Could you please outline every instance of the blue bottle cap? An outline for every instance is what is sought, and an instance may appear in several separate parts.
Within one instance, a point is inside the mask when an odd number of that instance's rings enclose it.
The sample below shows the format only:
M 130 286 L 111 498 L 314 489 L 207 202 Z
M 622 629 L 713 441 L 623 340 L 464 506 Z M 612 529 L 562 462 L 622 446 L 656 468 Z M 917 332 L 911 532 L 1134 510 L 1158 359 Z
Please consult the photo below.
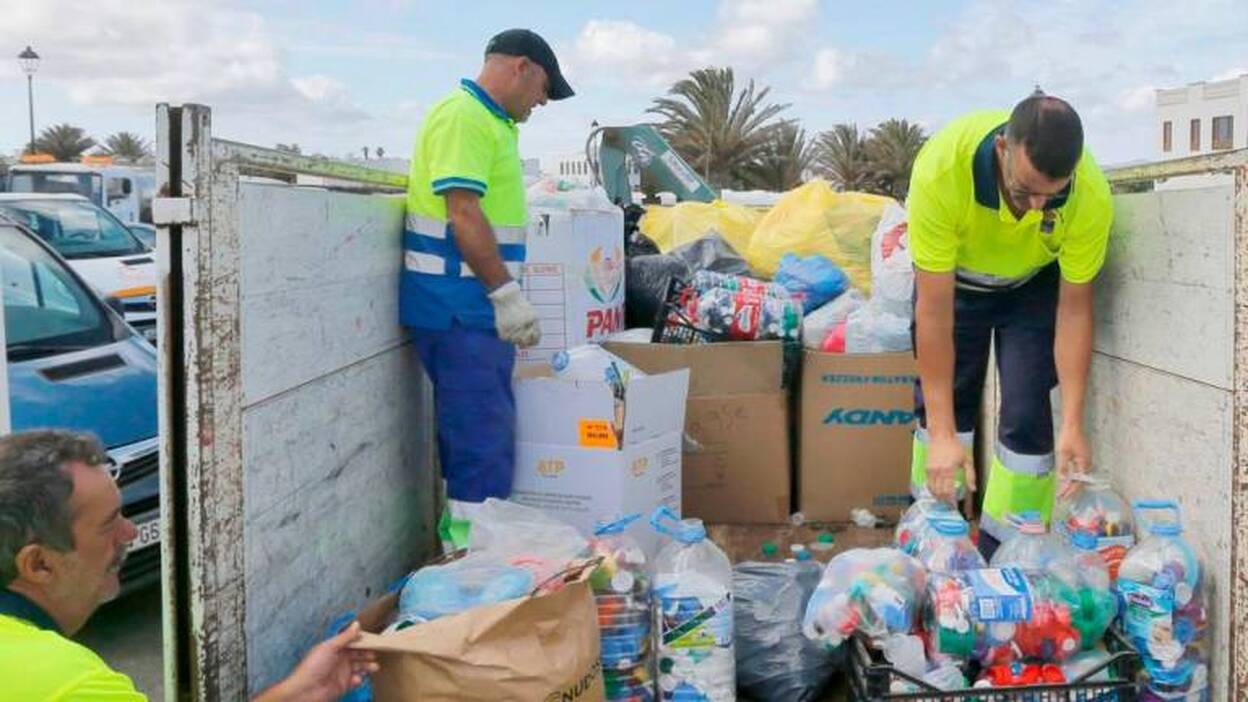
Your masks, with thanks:
M 1098 539 L 1094 533 L 1084 530 L 1076 530 L 1071 535 L 1071 542 L 1073 546 L 1081 550 L 1088 551 L 1095 550 L 1098 545 Z

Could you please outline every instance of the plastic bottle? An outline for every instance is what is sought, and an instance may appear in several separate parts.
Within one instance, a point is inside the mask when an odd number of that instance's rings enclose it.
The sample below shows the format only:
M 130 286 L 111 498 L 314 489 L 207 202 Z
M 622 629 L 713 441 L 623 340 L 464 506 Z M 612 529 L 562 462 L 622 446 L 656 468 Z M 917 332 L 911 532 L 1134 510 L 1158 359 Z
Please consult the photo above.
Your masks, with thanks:
M 635 539 L 625 533 L 627 528 L 642 515 L 632 514 L 610 522 L 599 523 L 590 542 L 591 556 L 603 557 L 603 563 L 592 575 L 590 581 L 595 593 L 602 646 L 602 669 L 607 702 L 652 700 L 655 695 L 655 659 L 653 643 L 653 613 L 649 569 L 645 554 Z
M 1204 643 L 1207 626 L 1200 565 L 1193 549 L 1182 537 L 1181 515 L 1177 503 L 1170 501 L 1141 501 L 1134 504 L 1136 524 L 1147 524 L 1142 541 L 1128 552 L 1119 569 L 1117 587 L 1124 610 L 1122 616 L 1124 634 L 1140 654 L 1150 684 L 1140 699 L 1163 700 L 1206 700 L 1209 696 L 1206 653 Z M 1145 512 L 1169 515 L 1170 519 L 1143 520 Z
M 1135 543 L 1135 525 L 1128 505 L 1113 489 L 1108 481 L 1089 476 L 1077 476 L 1073 479 L 1081 485 L 1078 491 L 1071 499 L 1059 500 L 1054 509 L 1053 520 L 1053 531 L 1069 540 L 1076 531 L 1091 532 L 1097 538 L 1097 546 L 1105 561 L 1112 579 L 1116 579 L 1118 569 L 1127 552 Z
M 929 518 L 935 517 L 948 519 L 963 520 L 955 505 L 939 500 L 927 493 L 918 498 L 900 517 L 895 533 L 894 545 L 909 555 L 915 555 L 929 530 Z
M 1076 582 L 1075 563 L 1075 552 L 1058 536 L 1048 533 L 1039 512 L 1026 512 L 1012 517 L 1017 530 L 995 552 L 991 561 L 991 568 L 1017 567 L 1026 571 L 1048 571 L 1054 573 L 1073 586 Z
M 631 377 L 638 377 L 646 375 L 627 362 L 595 344 L 588 344 L 563 351 L 555 352 L 550 361 L 550 366 L 557 378 L 578 381 L 619 383 L 626 384 Z
M 1110 625 L 1117 616 L 1119 608 L 1118 600 L 1113 588 L 1113 582 L 1096 537 L 1091 531 L 1076 531 L 1070 536 L 1075 555 L 1078 578 L 1080 603 L 1074 624 L 1081 634 L 1083 651 L 1092 651 L 1096 649 Z
M 653 569 L 654 592 L 657 599 L 659 644 L 658 679 L 660 700 L 682 701 L 730 702 L 736 698 L 732 581 L 733 573 L 730 561 L 721 549 L 708 539 L 702 521 L 697 519 L 680 520 L 669 508 L 661 507 L 651 517 L 652 527 L 673 539 L 656 556 Z
M 960 571 L 987 568 L 986 564 L 982 556 L 969 538 L 969 526 L 964 520 L 938 516 L 932 516 L 928 518 L 929 534 L 925 536 L 915 556 L 931 574 L 947 574 Z

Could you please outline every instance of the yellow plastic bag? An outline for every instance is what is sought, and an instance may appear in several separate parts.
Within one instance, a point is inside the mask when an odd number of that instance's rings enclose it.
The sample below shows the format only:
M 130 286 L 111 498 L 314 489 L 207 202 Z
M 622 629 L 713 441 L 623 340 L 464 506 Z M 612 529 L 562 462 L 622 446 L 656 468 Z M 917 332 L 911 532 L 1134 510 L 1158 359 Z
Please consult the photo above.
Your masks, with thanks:
M 654 242 L 663 253 L 696 240 L 712 232 L 719 233 L 736 251 L 744 256 L 750 244 L 752 235 L 763 214 L 759 210 L 744 206 L 717 200 L 710 203 L 696 202 L 684 202 L 668 207 L 657 206 L 648 207 L 638 226 L 642 234 Z
M 836 192 L 826 181 L 814 180 L 786 193 L 757 225 L 745 257 L 754 270 L 769 277 L 774 276 L 784 254 L 791 253 L 801 256 L 822 255 L 833 261 L 845 271 L 854 287 L 868 294 L 871 287 L 871 238 L 887 203 L 894 202 L 890 197 L 858 192 Z

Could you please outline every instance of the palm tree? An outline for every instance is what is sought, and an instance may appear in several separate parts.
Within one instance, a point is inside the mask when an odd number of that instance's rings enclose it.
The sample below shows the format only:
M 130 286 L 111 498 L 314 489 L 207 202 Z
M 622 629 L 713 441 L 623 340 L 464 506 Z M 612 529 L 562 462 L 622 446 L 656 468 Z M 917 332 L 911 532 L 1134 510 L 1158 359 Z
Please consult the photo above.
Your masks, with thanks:
M 872 172 L 866 151 L 866 141 L 860 133 L 856 125 L 842 123 L 819 135 L 816 169 L 823 176 L 836 188 L 843 191 L 862 191 L 870 185 Z
M 677 152 L 704 176 L 711 185 L 721 187 L 739 186 L 749 165 L 759 159 L 772 139 L 772 133 L 778 125 L 770 121 L 789 106 L 765 102 L 770 88 L 757 89 L 752 79 L 742 91 L 737 91 L 732 68 L 705 68 L 696 70 L 669 88 L 668 97 L 656 98 L 648 111 L 665 119 L 658 129 Z
M 83 129 L 64 123 L 45 128 L 35 142 L 35 151 L 49 154 L 59 161 L 63 162 L 78 161 L 85 152 L 97 143 L 85 133 Z
M 921 127 L 905 120 L 890 119 L 872 129 L 866 145 L 866 150 L 878 192 L 891 196 L 899 200 L 904 200 L 908 191 L 910 176 L 915 158 L 927 138 Z
M 749 166 L 746 172 L 747 184 L 753 187 L 779 192 L 787 191 L 800 185 L 812 169 L 816 159 L 816 145 L 797 121 L 789 120 L 781 123 L 772 133 L 772 137 L 758 160 Z
M 147 142 L 138 135 L 125 131 L 113 134 L 106 138 L 103 148 L 103 153 L 112 157 L 118 161 L 133 163 L 138 163 L 151 157 L 151 151 Z

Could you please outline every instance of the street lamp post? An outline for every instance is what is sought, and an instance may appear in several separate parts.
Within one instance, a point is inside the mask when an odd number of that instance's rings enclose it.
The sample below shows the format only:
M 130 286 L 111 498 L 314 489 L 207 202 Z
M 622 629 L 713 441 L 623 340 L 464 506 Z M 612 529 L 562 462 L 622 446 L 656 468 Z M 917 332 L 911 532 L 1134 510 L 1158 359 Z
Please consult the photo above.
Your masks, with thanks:
M 29 153 L 35 154 L 35 137 L 33 107 L 33 76 L 38 68 L 40 57 L 29 45 L 17 57 L 22 70 L 26 74 L 28 81 L 28 99 L 30 136 L 29 147 Z

